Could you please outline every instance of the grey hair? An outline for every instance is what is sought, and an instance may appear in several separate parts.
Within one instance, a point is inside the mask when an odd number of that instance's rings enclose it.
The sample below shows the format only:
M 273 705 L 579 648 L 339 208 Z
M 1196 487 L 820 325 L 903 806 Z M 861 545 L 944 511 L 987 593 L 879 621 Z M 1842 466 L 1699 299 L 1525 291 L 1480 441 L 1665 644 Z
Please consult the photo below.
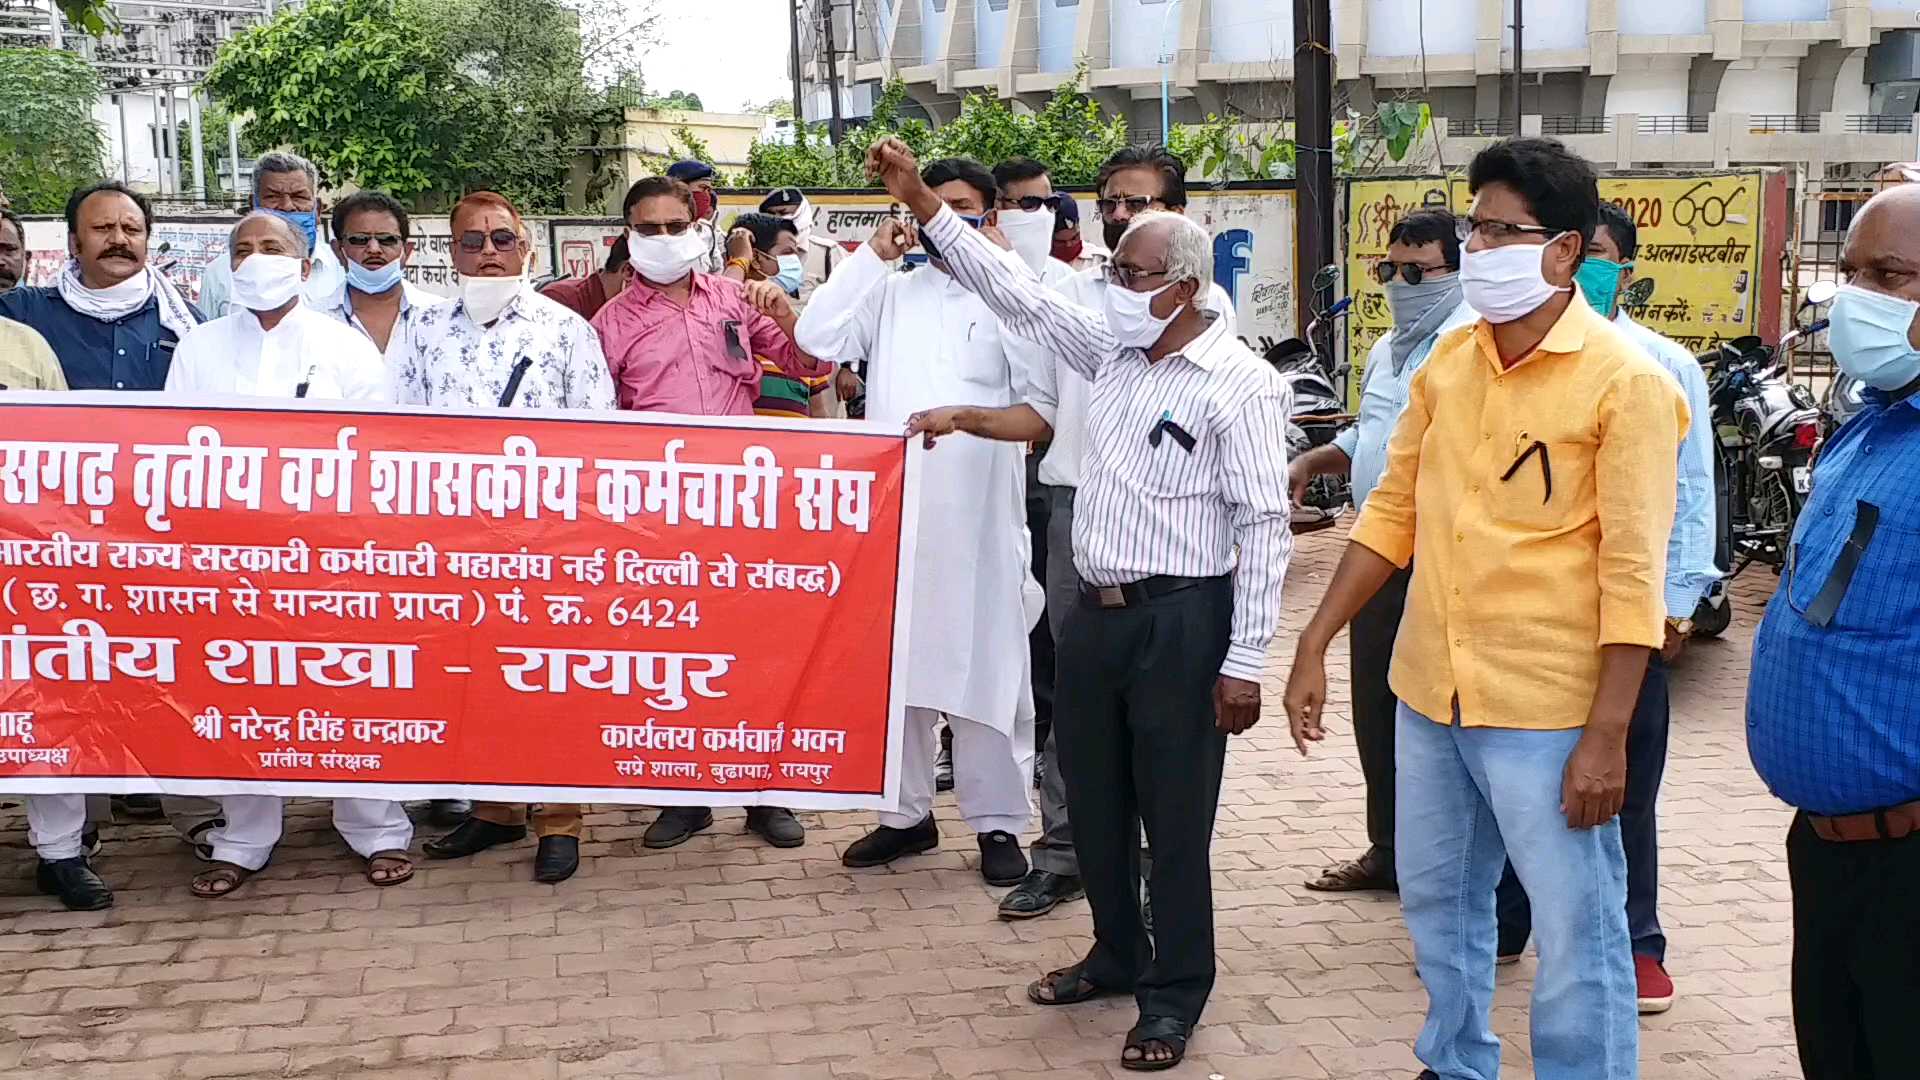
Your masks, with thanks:
M 1214 260 L 1212 238 L 1203 227 L 1186 215 L 1166 210 L 1147 210 L 1132 217 L 1121 240 L 1156 223 L 1165 221 L 1168 227 L 1167 270 L 1166 280 L 1170 284 L 1191 280 L 1199 283 L 1203 290 L 1213 279 Z
M 305 233 L 277 215 L 265 210 L 254 210 L 242 217 L 233 227 L 229 235 L 228 250 L 231 251 L 242 227 L 252 220 L 261 219 L 269 220 L 277 224 L 290 238 L 297 257 L 304 260 L 312 256 Z
M 317 196 L 319 189 L 317 170 L 311 161 L 295 153 L 280 151 L 272 151 L 257 157 L 253 167 L 254 194 L 258 195 L 262 178 L 268 174 L 304 173 Z

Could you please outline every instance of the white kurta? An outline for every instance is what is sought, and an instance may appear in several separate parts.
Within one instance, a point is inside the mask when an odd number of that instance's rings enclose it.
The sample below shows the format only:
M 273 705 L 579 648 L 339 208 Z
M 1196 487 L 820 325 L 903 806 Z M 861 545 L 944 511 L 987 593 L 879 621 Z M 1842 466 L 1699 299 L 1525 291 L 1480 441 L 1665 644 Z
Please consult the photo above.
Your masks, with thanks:
M 295 305 L 271 331 L 263 330 L 255 313 L 243 308 L 192 329 L 178 344 L 165 388 L 168 393 L 201 393 L 293 398 L 302 382 L 307 382 L 306 398 L 387 402 L 393 400 L 390 375 L 381 355 L 368 338 L 355 329 L 303 303 Z
M 906 704 L 968 718 L 1004 733 L 1032 712 L 1027 631 L 1032 626 L 1023 589 L 1030 580 L 1023 500 L 1024 477 L 1020 447 L 956 433 L 924 457 L 919 494 L 919 518 Z M 1017 366 L 1030 362 L 1033 349 L 1008 350 L 995 318 L 978 299 L 933 266 L 899 273 L 864 246 L 836 266 L 833 276 L 814 292 L 796 327 L 797 345 L 814 356 L 841 362 L 868 360 L 867 418 L 900 427 L 916 411 L 951 405 L 1007 406 L 1013 402 Z

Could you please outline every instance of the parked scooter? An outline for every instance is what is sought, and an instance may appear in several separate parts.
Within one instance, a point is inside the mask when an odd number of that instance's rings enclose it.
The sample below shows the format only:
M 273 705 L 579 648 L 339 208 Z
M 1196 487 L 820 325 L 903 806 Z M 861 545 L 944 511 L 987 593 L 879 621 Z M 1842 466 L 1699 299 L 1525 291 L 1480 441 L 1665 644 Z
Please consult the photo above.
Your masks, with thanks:
M 1337 385 L 1350 366 L 1332 357 L 1328 343 L 1332 326 L 1350 310 L 1352 299 L 1343 297 L 1316 314 L 1307 327 L 1306 340 L 1287 338 L 1271 347 L 1264 356 L 1292 386 L 1293 404 L 1286 431 L 1289 460 L 1329 442 L 1353 420 Z M 1309 485 L 1304 507 L 1295 510 L 1292 526 L 1296 535 L 1320 530 L 1333 525 L 1352 500 L 1348 477 L 1333 475 L 1316 476 Z M 1338 271 L 1330 267 L 1316 276 L 1316 294 L 1330 286 Z
M 1777 346 L 1768 347 L 1752 336 L 1730 340 L 1698 358 L 1707 371 L 1716 453 L 1715 468 L 1717 525 L 1716 561 L 1723 578 L 1695 612 L 1694 621 L 1697 636 L 1717 636 L 1731 623 L 1731 611 L 1725 592 L 1726 583 L 1757 561 L 1781 572 L 1797 517 L 1810 490 L 1812 454 L 1822 434 L 1822 417 L 1811 391 L 1787 379 L 1786 359 L 1795 343 L 1826 328 L 1828 322 L 1822 317 L 1785 335 Z M 1832 300 L 1832 283 L 1818 283 L 1808 288 L 1802 307 L 1804 313 Z

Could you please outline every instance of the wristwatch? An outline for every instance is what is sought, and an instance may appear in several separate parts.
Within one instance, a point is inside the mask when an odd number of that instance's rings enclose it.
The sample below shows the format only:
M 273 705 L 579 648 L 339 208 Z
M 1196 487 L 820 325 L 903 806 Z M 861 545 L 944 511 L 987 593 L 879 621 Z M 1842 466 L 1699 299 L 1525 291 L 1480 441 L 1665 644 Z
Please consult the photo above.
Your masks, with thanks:
M 1668 617 L 1665 621 L 1666 625 L 1681 637 L 1689 636 L 1693 631 L 1695 623 L 1691 618 L 1678 618 Z

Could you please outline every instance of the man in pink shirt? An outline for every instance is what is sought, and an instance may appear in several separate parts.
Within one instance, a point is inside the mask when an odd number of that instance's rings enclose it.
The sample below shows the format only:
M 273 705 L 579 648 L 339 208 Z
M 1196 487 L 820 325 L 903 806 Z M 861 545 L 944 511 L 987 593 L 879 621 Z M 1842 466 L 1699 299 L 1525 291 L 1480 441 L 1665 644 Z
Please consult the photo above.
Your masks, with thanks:
M 700 415 L 753 416 L 763 368 L 758 357 L 769 358 L 781 372 L 797 377 L 831 375 L 834 365 L 817 361 L 794 346 L 792 335 L 796 317 L 783 290 L 774 281 L 743 283 L 695 270 L 706 245 L 694 225 L 694 202 L 686 183 L 655 176 L 635 182 L 625 198 L 630 284 L 594 317 L 622 409 Z M 712 811 L 705 807 L 667 807 L 643 835 L 644 845 L 655 849 L 676 846 L 713 823 Z M 801 845 L 805 831 L 789 809 L 754 806 L 747 811 L 747 827 L 778 848 Z
M 831 375 L 834 365 L 817 361 L 795 347 L 791 336 L 796 317 L 783 291 L 773 282 L 742 283 L 696 270 L 704 246 L 694 224 L 693 199 L 687 185 L 667 177 L 650 177 L 633 184 L 624 201 L 632 284 L 591 319 L 600 335 L 622 409 L 700 415 L 752 415 L 762 370 L 758 357 L 768 357 L 782 372 L 798 378 Z

